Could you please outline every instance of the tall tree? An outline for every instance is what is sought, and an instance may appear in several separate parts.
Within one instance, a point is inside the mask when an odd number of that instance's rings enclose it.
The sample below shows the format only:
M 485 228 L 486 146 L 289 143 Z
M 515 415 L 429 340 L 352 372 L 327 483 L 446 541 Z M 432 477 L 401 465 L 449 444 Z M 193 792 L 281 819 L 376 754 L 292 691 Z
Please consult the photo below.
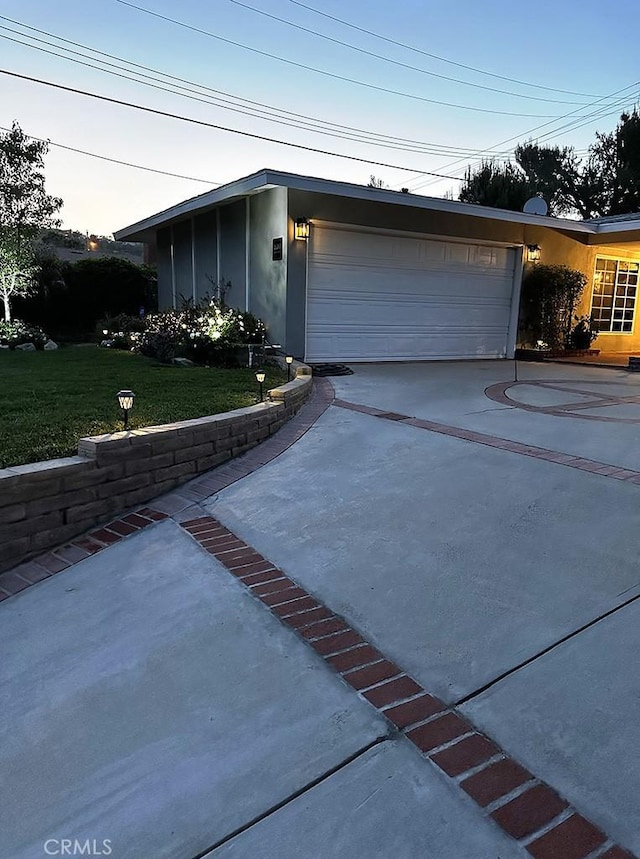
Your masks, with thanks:
M 528 195 L 540 194 L 548 202 L 550 215 L 578 215 L 585 219 L 640 211 L 640 114 L 636 110 L 622 115 L 616 129 L 610 133 L 597 133 L 585 159 L 579 159 L 572 147 L 550 147 L 536 144 L 532 141 L 516 146 L 515 163 L 509 162 L 503 165 L 485 161 L 477 169 L 468 168 L 459 198 L 464 201 L 478 203 L 482 205 L 520 210 Z
M 38 270 L 36 247 L 38 233 L 41 228 L 60 225 L 56 215 L 62 205 L 62 200 L 47 194 L 45 190 L 44 157 L 48 150 L 47 142 L 32 140 L 26 136 L 15 120 L 11 130 L 0 136 L 0 297 L 3 301 L 5 320 L 11 321 L 11 297 L 28 294 Z
M 459 195 L 460 200 L 491 207 L 520 211 L 526 200 L 535 193 L 535 189 L 522 170 L 510 162 L 501 165 L 493 161 L 483 161 L 478 169 L 474 171 L 469 167 L 466 172 L 464 182 Z

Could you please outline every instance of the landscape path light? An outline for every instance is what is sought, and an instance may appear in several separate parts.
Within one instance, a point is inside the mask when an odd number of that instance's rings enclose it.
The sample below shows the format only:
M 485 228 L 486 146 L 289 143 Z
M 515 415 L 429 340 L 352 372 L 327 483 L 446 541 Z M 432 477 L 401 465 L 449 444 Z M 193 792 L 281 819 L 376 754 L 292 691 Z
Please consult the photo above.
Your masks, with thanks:
M 124 428 L 125 432 L 128 428 L 128 423 L 129 411 L 132 409 L 135 395 L 131 390 L 122 390 L 118 392 L 117 397 L 119 405 L 123 413 Z
M 264 371 L 258 370 L 255 375 L 257 381 L 259 384 L 259 394 L 260 398 L 259 401 L 262 402 L 264 401 L 263 390 L 263 386 L 265 379 L 266 375 Z
M 285 359 L 287 366 L 287 382 L 289 382 L 291 378 L 291 366 L 293 362 L 294 359 L 292 355 L 286 355 Z

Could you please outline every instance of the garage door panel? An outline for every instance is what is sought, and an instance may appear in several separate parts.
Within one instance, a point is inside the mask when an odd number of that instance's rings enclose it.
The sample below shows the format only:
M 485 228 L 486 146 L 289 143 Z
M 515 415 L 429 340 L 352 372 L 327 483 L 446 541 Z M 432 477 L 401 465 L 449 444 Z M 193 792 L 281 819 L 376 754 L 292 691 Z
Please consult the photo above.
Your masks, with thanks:
M 504 355 L 510 316 L 515 258 L 513 249 L 356 232 L 349 230 L 313 227 L 310 250 L 307 300 L 307 359 L 312 361 L 351 360 L 398 360 L 420 358 L 448 358 L 495 357 Z
M 424 360 L 425 354 L 418 339 L 405 331 L 365 332 L 344 330 L 330 334 L 319 334 L 317 340 L 318 356 L 317 361 L 336 360 L 356 362 L 381 361 Z M 462 331 L 456 338 L 448 332 L 429 332 L 430 348 L 428 358 L 432 360 L 487 358 L 495 357 L 503 348 L 504 340 L 503 331 L 492 332 L 487 328 L 481 342 Z
M 339 326 L 346 322 L 362 326 L 377 325 L 381 328 L 394 326 L 417 327 L 421 333 L 427 328 L 449 327 L 464 330 L 470 325 L 485 325 L 496 326 L 504 333 L 504 326 L 508 324 L 510 305 L 500 298 L 486 297 L 479 299 L 461 295 L 451 296 L 443 294 L 422 299 L 412 294 L 394 294 L 394 306 L 390 309 L 388 299 L 382 299 L 374 292 L 361 291 L 355 296 L 346 297 L 337 290 L 331 290 L 309 301 L 309 315 L 308 332 L 319 331 L 322 326 Z M 366 314 L 361 305 L 367 303 Z

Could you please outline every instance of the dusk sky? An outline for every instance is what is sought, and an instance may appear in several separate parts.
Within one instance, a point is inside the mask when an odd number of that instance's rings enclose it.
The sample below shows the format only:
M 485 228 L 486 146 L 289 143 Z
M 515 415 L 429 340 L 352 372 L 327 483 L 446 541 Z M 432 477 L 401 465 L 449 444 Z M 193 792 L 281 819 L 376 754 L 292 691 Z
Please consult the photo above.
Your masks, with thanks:
M 181 0 L 127 0 L 140 9 L 116 0 L 88 4 L 79 0 L 0 0 L 0 67 L 10 71 L 247 132 L 397 166 L 385 167 L 323 155 L 151 114 L 6 76 L 0 75 L 0 125 L 6 129 L 16 119 L 26 133 L 65 146 L 159 170 L 205 180 L 201 182 L 150 173 L 51 146 L 46 165 L 48 191 L 64 198 L 63 226 L 103 235 L 214 186 L 267 167 L 366 184 L 372 172 L 395 190 L 405 186 L 422 194 L 457 194 L 460 184 L 455 178 L 433 179 L 424 170 L 458 177 L 485 152 L 504 155 L 519 141 L 534 138 L 586 150 L 596 130 L 613 130 L 622 108 L 634 106 L 640 86 L 635 39 L 640 10 L 633 0 L 618 0 L 614 6 L 591 0 L 521 4 L 499 0 L 454 0 L 448 3 L 297 0 Z M 94 48 L 118 75 L 152 76 L 156 86 L 189 88 L 189 98 L 69 61 L 10 39 L 100 66 Z M 418 50 L 411 50 L 326 17 L 331 16 Z M 343 138 L 364 133 L 378 135 L 378 144 Z M 147 13 L 142 8 L 206 31 L 209 35 Z M 330 76 L 355 79 L 368 87 Z M 347 43 L 339 46 L 318 34 Z M 361 51 L 393 59 L 394 64 Z M 379 135 L 391 138 L 381 147 Z

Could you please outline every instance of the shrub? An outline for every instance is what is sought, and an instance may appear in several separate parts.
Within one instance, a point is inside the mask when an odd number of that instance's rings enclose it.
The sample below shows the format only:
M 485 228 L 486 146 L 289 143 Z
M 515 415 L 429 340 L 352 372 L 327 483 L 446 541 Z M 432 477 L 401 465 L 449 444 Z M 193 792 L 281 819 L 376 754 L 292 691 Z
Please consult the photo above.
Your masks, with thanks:
M 151 314 L 144 321 L 144 331 L 139 342 L 139 350 L 144 354 L 167 362 L 177 355 L 188 358 L 199 364 L 212 364 L 218 366 L 233 366 L 241 363 L 239 347 L 262 343 L 265 335 L 265 325 L 252 314 L 228 307 L 216 299 L 203 301 L 195 306 L 191 300 L 184 303 L 182 310 Z
M 533 345 L 542 340 L 552 349 L 564 348 L 568 344 L 571 333 L 571 324 L 574 317 L 574 310 L 586 284 L 586 276 L 581 272 L 562 265 L 535 265 L 523 279 L 520 324 L 520 338 L 524 345 Z
M 157 308 L 155 272 L 150 267 L 135 264 L 123 259 L 111 257 L 97 257 L 75 261 L 71 263 L 51 259 L 41 260 L 42 269 L 34 295 L 28 299 L 17 301 L 15 307 L 20 316 L 32 323 L 43 326 L 57 337 L 91 340 L 99 320 L 107 315 L 114 316 L 121 314 L 137 315 L 140 307 L 144 307 L 147 311 Z
M 592 343 L 596 338 L 598 334 L 598 328 L 593 321 L 592 317 L 588 316 L 574 317 L 576 323 L 570 332 L 567 344 L 569 348 L 577 350 L 584 350 L 589 349 Z
M 42 350 L 45 344 L 49 338 L 41 328 L 29 324 L 19 319 L 15 319 L 10 322 L 0 321 L 0 345 L 9 346 L 12 350 L 17 346 L 32 342 L 36 348 Z

